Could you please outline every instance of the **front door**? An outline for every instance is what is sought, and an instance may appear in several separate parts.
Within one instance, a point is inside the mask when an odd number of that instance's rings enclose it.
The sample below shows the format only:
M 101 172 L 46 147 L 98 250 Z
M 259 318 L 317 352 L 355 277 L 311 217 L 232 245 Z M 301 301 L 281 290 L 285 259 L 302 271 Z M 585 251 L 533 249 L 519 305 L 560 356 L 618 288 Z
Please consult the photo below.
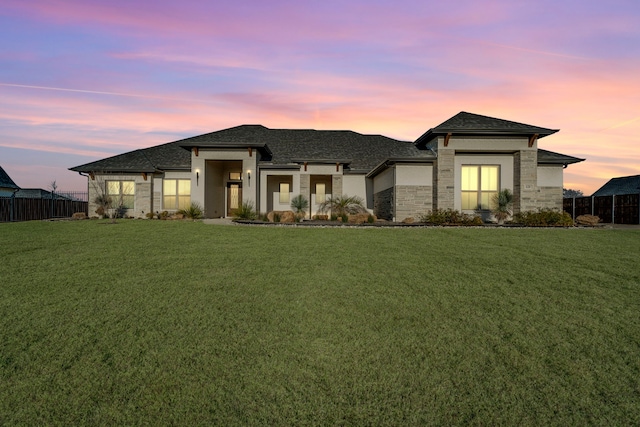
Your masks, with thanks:
M 239 207 L 242 201 L 242 183 L 227 183 L 227 216 L 234 216 L 236 211 Z

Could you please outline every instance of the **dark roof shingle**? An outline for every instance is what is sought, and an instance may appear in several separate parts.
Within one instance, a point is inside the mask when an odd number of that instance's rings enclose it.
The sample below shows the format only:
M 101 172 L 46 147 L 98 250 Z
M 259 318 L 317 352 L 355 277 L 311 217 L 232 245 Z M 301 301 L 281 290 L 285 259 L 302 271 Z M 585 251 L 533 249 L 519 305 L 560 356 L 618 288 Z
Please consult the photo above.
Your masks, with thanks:
M 459 113 L 437 126 L 430 129 L 416 141 L 416 145 L 423 145 L 439 135 L 445 135 L 449 133 L 474 135 L 491 134 L 514 135 L 532 135 L 537 134 L 539 138 L 558 132 L 558 130 L 550 129 L 516 122 L 470 113 L 464 111 Z
M 638 194 L 640 193 L 640 175 L 635 175 L 633 176 L 617 177 L 610 180 L 593 194 L 592 196 L 610 196 L 615 195 Z
M 0 165 L 0 188 L 20 189 L 19 188 Z

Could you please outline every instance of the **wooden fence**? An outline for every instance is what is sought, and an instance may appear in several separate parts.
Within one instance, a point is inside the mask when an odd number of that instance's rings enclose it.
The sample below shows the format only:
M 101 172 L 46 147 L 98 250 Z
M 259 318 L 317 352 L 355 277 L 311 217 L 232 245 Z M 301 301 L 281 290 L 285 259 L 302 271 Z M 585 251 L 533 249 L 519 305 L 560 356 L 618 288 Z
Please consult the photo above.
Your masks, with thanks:
M 12 197 L 0 197 L 0 222 L 40 220 L 59 218 L 68 218 L 77 212 L 83 212 L 88 215 L 88 203 L 86 200 L 86 193 L 66 193 L 63 195 L 57 194 L 52 197 L 46 198 Z
M 628 195 L 597 196 L 570 198 L 563 199 L 563 210 L 572 215 L 573 219 L 581 215 L 588 214 L 598 216 L 603 223 L 628 224 L 640 224 L 640 210 L 639 208 L 640 194 L 626 194 Z

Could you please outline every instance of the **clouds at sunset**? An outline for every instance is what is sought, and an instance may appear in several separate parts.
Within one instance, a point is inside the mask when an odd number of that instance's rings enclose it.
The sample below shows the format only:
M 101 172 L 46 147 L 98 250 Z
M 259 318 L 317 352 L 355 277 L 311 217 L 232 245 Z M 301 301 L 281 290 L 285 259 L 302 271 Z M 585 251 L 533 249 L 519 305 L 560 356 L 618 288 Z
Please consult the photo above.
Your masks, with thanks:
M 640 28 L 640 5 L 631 1 L 595 2 L 571 1 L 555 2 L 461 1 L 453 5 L 435 1 L 215 2 L 207 1 L 165 2 L 4 0 L 0 12 L 0 163 L 21 187 L 44 187 L 55 178 L 60 188 L 81 189 L 87 181 L 66 169 L 103 157 L 245 123 L 260 124 L 273 128 L 347 129 L 411 140 L 462 110 L 562 130 L 540 141 L 539 147 L 588 159 L 565 170 L 565 186 L 591 193 L 613 176 L 640 174 Z

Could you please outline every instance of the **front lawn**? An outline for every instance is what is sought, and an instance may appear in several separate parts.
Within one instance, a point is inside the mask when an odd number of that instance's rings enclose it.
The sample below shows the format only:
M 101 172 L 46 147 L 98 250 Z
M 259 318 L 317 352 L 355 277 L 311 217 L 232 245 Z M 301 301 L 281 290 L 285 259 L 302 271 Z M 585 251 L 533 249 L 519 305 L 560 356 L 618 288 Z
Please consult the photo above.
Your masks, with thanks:
M 639 425 L 640 417 L 640 231 L 579 229 L 353 228 L 321 229 L 206 225 L 200 222 L 121 220 L 116 224 L 94 221 L 0 224 L 0 425 L 589 425 Z

